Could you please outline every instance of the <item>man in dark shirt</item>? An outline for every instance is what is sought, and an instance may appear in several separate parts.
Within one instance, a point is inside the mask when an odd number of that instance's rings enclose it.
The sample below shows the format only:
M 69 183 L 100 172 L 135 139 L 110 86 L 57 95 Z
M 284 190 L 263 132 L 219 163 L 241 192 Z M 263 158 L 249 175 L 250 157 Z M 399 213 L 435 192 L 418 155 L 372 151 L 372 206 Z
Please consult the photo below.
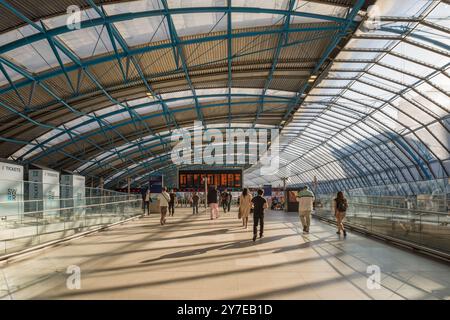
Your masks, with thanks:
M 207 204 L 210 206 L 211 210 L 211 220 L 216 219 L 219 217 L 218 202 L 218 191 L 215 185 L 208 191 L 207 196 Z
M 193 214 L 198 214 L 198 209 L 199 197 L 195 191 L 192 197 L 192 200 Z
M 228 192 L 228 197 L 227 201 L 228 199 L 227 206 L 228 212 L 230 212 L 232 199 L 232 194 L 231 192 L 232 191 Z
M 141 187 L 142 204 L 143 212 L 145 215 L 146 205 L 146 201 L 147 187 Z
M 169 215 L 174 216 L 174 211 L 176 195 L 173 189 L 172 189 L 169 195 L 170 195 L 169 207 L 168 206 Z
M 222 207 L 224 211 L 224 213 L 226 213 L 228 204 L 228 193 L 226 188 L 225 191 L 221 193 L 221 199 Z
M 268 206 L 266 199 L 262 197 L 263 193 L 263 189 L 259 189 L 257 192 L 258 195 L 252 199 L 253 207 L 254 207 L 253 214 L 254 225 L 253 232 L 253 241 L 256 241 L 257 235 L 258 224 L 260 224 L 260 230 L 259 234 L 261 239 L 263 237 L 264 227 L 264 211 Z

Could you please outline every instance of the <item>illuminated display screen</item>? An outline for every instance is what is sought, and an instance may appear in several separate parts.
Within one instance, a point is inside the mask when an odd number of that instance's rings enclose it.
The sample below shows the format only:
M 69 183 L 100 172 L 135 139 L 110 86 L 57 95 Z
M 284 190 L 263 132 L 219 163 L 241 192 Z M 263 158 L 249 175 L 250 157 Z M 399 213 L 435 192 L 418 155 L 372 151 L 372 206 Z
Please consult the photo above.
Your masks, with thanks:
M 231 169 L 229 170 L 213 170 L 209 171 L 205 170 L 180 170 L 178 179 L 179 183 L 179 189 L 204 189 L 204 179 L 206 178 L 209 186 L 216 185 L 219 189 L 223 189 L 227 188 L 232 190 L 235 189 L 242 189 L 242 170 Z

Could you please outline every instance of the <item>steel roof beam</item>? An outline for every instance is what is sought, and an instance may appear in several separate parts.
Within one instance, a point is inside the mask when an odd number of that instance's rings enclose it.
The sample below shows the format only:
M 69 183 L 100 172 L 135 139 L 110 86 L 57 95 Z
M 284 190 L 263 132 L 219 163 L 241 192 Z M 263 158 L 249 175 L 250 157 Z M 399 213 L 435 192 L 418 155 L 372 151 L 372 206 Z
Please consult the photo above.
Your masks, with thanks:
M 260 103 L 258 105 L 255 119 L 253 123 L 253 128 L 258 120 L 260 113 L 262 113 L 264 109 L 264 97 L 272 82 L 275 71 L 277 67 L 279 57 L 281 52 L 282 44 L 284 43 L 288 43 L 289 39 L 289 35 L 288 31 L 290 26 L 291 15 L 289 14 L 284 17 L 283 26 L 283 32 L 279 34 L 276 48 L 273 56 L 271 68 L 265 82 Z M 289 0 L 288 10 L 289 12 L 293 11 L 296 0 Z
M 354 25 L 353 20 L 361 9 L 365 2 L 364 0 L 357 0 L 354 6 L 351 10 L 347 15 L 345 22 L 338 33 L 333 39 L 323 54 L 321 58 L 315 67 L 311 75 L 317 75 L 317 73 L 329 57 L 332 52 L 336 48 L 339 43 L 347 34 L 348 30 L 354 30 Z M 282 120 L 286 123 L 288 122 L 288 118 L 292 112 L 298 105 L 303 95 L 308 87 L 313 87 L 314 83 L 307 82 L 306 84 L 302 86 L 296 97 L 293 101 L 291 106 L 288 110 Z
M 145 116 L 141 116 L 141 121 L 143 121 L 161 116 L 164 113 L 154 113 Z M 120 109 L 97 117 L 97 118 L 102 119 L 118 114 L 123 113 Z M 95 121 L 95 119 L 91 119 L 72 127 L 71 130 L 75 130 L 78 128 Z M 206 108 L 221 107 L 225 105 L 224 103 L 219 103 L 215 104 L 212 104 L 201 106 L 201 108 Z M 133 121 L 126 121 L 119 124 L 112 124 L 111 127 L 116 128 L 124 126 L 133 123 Z M 191 110 L 190 106 L 185 108 L 178 108 L 171 111 L 173 113 L 178 113 L 187 111 Z M 55 138 L 56 138 L 64 133 L 60 133 L 62 134 L 57 134 L 43 142 L 44 144 L 49 142 Z M 236 102 L 237 105 L 242 104 L 253 104 L 256 102 L 252 101 L 247 102 L 241 101 L 243 102 Z M 175 101 L 185 99 L 184 97 L 182 98 L 177 98 L 169 99 L 166 101 Z M 141 107 L 153 105 L 158 103 L 156 102 L 146 104 L 142 104 Z M 93 134 L 89 133 L 89 135 L 94 135 L 99 133 L 99 130 L 93 132 Z M 235 95 L 241 97 L 250 96 L 252 95 L 248 95 L 238 94 L 240 95 Z M 85 140 L 82 137 L 76 141 Z M 136 105 L 133 109 L 137 107 Z
M 119 58 L 128 58 L 157 50 L 171 48 L 173 44 L 169 41 L 161 44 L 147 44 L 149 45 L 129 49 L 128 53 L 123 51 L 118 52 Z M 226 40 L 226 35 L 218 35 L 199 38 L 193 38 L 185 40 L 180 39 L 178 43 L 182 45 L 201 43 L 212 41 Z M 86 68 L 102 63 L 112 61 L 117 59 L 116 54 L 111 54 L 107 55 L 104 55 L 90 59 L 83 60 L 83 66 Z M 232 33 L 231 37 L 234 39 L 244 37 L 253 37 L 263 35 L 279 34 L 283 30 L 276 29 L 272 30 L 264 30 L 256 32 L 246 32 Z M 302 32 L 312 32 L 320 30 L 336 30 L 336 26 L 325 26 L 321 27 L 311 27 L 291 28 L 285 32 L 291 33 Z M 43 81 L 63 74 L 61 68 L 49 71 L 43 72 L 35 76 L 36 81 Z M 16 87 L 19 88 L 29 85 L 34 82 L 27 78 L 16 81 Z M 80 70 L 80 63 L 65 66 L 67 72 L 76 71 Z M 0 89 L 0 94 L 7 93 L 13 89 L 10 87 Z M 283 47 L 295 46 L 305 41 L 299 41 L 287 44 Z M 261 50 L 259 52 L 272 50 L 272 48 Z M 319 37 L 314 40 L 325 37 Z M 0 46 L 0 55 L 2 50 Z M 254 54 L 255 52 L 249 53 Z

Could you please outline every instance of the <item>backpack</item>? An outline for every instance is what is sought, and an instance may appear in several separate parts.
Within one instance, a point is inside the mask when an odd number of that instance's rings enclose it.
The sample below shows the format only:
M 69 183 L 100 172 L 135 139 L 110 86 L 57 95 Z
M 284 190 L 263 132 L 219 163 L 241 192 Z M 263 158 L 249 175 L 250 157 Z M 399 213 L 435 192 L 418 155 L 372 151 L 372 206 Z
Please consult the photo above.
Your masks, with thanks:
M 346 211 L 348 207 L 347 201 L 343 200 L 339 201 L 340 200 L 336 200 L 336 209 L 341 212 L 346 212 Z

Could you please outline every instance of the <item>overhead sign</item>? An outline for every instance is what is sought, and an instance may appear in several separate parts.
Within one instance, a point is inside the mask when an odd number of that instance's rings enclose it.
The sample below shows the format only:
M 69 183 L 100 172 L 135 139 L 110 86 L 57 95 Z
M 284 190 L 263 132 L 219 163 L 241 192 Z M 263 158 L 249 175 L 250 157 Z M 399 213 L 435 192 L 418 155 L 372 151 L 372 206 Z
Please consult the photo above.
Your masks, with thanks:
M 149 179 L 149 184 L 150 192 L 153 193 L 162 193 L 163 183 L 163 176 L 161 175 L 157 176 L 150 176 Z

